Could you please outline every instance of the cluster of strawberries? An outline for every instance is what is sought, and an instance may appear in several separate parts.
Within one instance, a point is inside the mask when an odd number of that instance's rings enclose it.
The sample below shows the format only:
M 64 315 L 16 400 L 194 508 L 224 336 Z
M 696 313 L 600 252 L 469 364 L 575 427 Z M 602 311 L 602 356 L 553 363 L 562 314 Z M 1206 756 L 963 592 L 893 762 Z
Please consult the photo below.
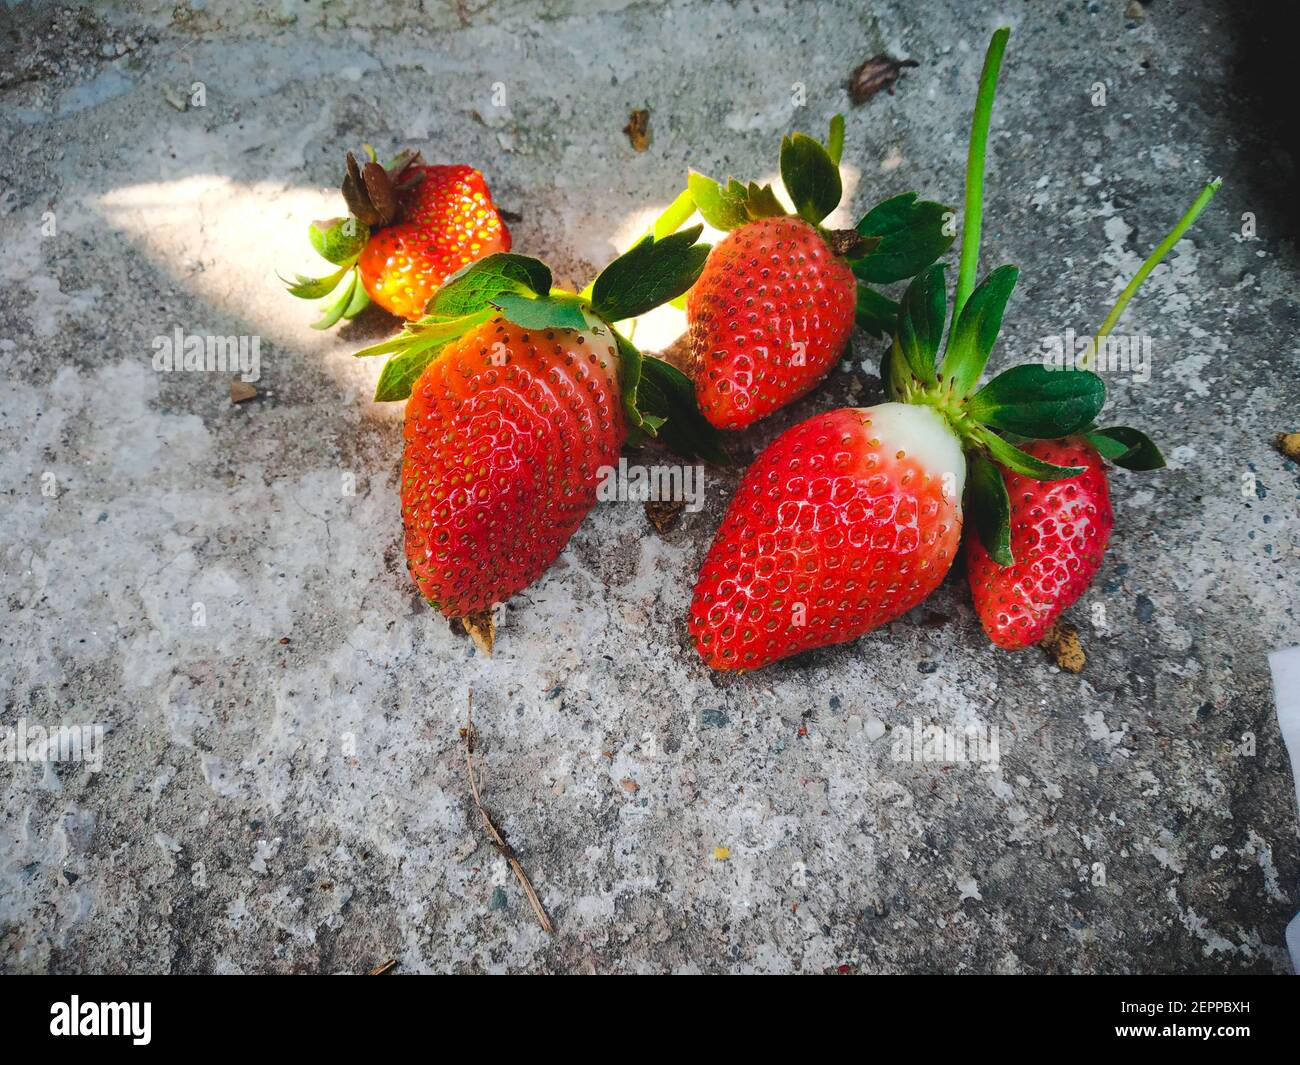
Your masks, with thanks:
M 999 30 L 987 54 L 972 126 L 960 264 L 950 315 L 942 255 L 954 241 L 953 212 L 910 193 L 878 204 L 850 231 L 821 225 L 840 202 L 844 121 L 837 115 L 825 142 L 797 133 L 781 141 L 780 176 L 794 211 L 789 213 L 770 187 L 691 174 L 686 188 L 645 237 L 578 294 L 555 288 L 545 263 L 510 252 L 511 239 L 479 172 L 464 166 L 427 166 L 415 155 L 360 167 L 350 154 L 343 190 L 351 216 L 312 227 L 313 244 L 339 271 L 323 279 L 299 278 L 290 291 L 310 299 L 339 293 L 318 327 L 355 315 L 371 300 L 409 320 L 400 335 L 357 354 L 387 356 L 375 399 L 407 400 L 401 493 L 408 567 L 423 595 L 449 618 L 478 616 L 536 580 L 557 557 L 595 502 L 600 468 L 616 464 L 622 446 L 654 437 L 687 459 L 726 460 L 717 431 L 741 429 L 811 391 L 843 355 L 855 325 L 871 336 L 891 338 L 880 367 L 888 402 L 819 413 L 778 436 L 747 469 L 700 570 L 687 623 L 700 655 L 715 670 L 753 669 L 812 648 L 852 640 L 912 609 L 939 586 L 957 555 L 965 524 L 968 576 L 977 613 L 994 644 L 1011 650 L 1028 646 L 1088 587 L 1100 566 L 1113 525 L 1106 462 L 1143 471 L 1164 465 L 1157 447 L 1137 429 L 1097 427 L 1106 387 L 1091 371 L 1022 364 L 979 385 L 1018 275 L 1015 267 L 999 267 L 976 286 L 986 138 L 1007 31 Z M 619 325 L 684 294 L 692 374 L 637 350 Z M 1142 281 L 1207 204 L 1219 183 L 1210 184 L 1130 283 L 1096 337 L 1106 337 Z M 677 231 L 696 212 L 726 236 L 714 248 L 698 243 L 702 226 Z M 911 279 L 899 303 L 872 287 Z

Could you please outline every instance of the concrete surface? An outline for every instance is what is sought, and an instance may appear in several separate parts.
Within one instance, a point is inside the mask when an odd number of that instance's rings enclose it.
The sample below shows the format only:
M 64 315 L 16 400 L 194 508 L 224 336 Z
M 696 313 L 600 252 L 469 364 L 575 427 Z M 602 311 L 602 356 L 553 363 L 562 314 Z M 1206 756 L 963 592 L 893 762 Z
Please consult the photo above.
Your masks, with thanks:
M 5 724 L 103 724 L 103 766 L 0 764 L 0 965 L 5 971 L 356 972 L 393 958 L 399 971 L 1288 971 L 1282 928 L 1300 904 L 1295 794 L 1274 719 L 1265 652 L 1297 642 L 1300 469 L 1270 449 L 1274 432 L 1297 429 L 1296 248 L 1281 232 L 1295 165 L 1238 75 L 1252 48 L 1230 10 L 1207 4 L 1059 4 L 672 2 L 272 5 L 127 1 L 80 11 L 58 4 L 0 8 L 0 179 L 0 492 L 0 679 Z M 709 471 L 706 507 L 660 538 L 635 503 L 600 505 L 544 580 L 509 604 L 491 661 L 421 603 L 404 573 L 397 491 L 401 411 L 368 401 L 377 370 L 348 352 L 393 327 L 381 314 L 324 336 L 309 329 L 313 309 L 283 296 L 273 275 L 313 266 L 305 222 L 337 213 L 341 154 L 363 141 L 481 165 L 499 201 L 521 213 L 515 243 L 581 282 L 677 190 L 689 162 L 711 173 L 771 174 L 778 135 L 847 110 L 853 211 L 907 188 L 956 203 L 975 83 L 988 34 L 1003 21 L 1015 28 L 993 125 L 984 266 L 1016 261 L 1023 276 L 994 365 L 1037 357 L 1041 337 L 1095 325 L 1127 276 L 1209 176 L 1225 176 L 1223 193 L 1134 305 L 1125 326 L 1154 340 L 1150 382 L 1113 378 L 1109 421 L 1148 426 L 1172 459 L 1166 473 L 1114 476 L 1118 529 L 1098 583 L 1072 611 L 1089 659 L 1081 676 L 1059 672 L 1039 650 L 1010 657 L 983 639 L 958 573 L 917 612 L 856 643 L 738 679 L 711 677 L 686 644 L 683 618 L 695 571 L 738 475 Z M 227 373 L 154 373 L 152 339 L 175 331 L 261 337 L 260 399 L 232 406 Z M 556 924 L 547 938 L 471 814 L 458 734 L 474 688 L 486 794 Z M 898 761 L 894 740 L 913 723 L 997 728 L 998 767 Z M 875 345 L 859 338 L 853 361 L 826 387 L 739 440 L 748 455 L 788 424 L 834 404 L 878 399 Z M 857 62 L 884 50 L 920 61 L 889 95 L 850 110 L 843 82 Z M 636 106 L 650 107 L 653 144 L 637 155 L 620 129 Z M 206 106 L 177 110 L 200 81 Z

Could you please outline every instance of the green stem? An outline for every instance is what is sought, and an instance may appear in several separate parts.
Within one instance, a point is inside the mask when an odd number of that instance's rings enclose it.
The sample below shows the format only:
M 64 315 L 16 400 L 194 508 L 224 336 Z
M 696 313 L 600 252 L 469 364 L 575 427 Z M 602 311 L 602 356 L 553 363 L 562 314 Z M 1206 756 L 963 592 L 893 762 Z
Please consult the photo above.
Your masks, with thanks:
M 695 211 L 695 204 L 689 189 L 683 189 L 667 208 L 662 212 L 646 235 L 653 235 L 656 242 L 677 231 L 690 217 Z
M 831 120 L 826 148 L 830 157 L 838 168 L 841 162 L 844 142 L 845 122 L 842 114 L 836 114 Z
M 986 149 L 991 115 L 1000 69 L 1010 30 L 1004 27 L 995 32 L 988 47 L 980 80 L 972 125 L 967 168 L 961 253 L 952 320 L 955 326 L 962 309 L 974 287 L 978 265 L 982 218 L 982 202 Z
M 653 236 L 656 242 L 676 232 L 695 211 L 695 204 L 689 189 L 683 189 L 655 221 L 631 246 L 638 244 L 648 236 Z M 589 300 L 594 287 L 595 278 L 579 294 Z
M 1090 362 L 1102 339 L 1109 335 L 1121 317 L 1130 301 L 1148 276 L 1201 214 L 1221 186 L 1222 180 L 1217 178 L 1206 185 L 1186 212 L 1170 232 L 1148 257 L 1122 292 L 1096 334 L 1092 346 L 1080 361 L 1080 366 Z

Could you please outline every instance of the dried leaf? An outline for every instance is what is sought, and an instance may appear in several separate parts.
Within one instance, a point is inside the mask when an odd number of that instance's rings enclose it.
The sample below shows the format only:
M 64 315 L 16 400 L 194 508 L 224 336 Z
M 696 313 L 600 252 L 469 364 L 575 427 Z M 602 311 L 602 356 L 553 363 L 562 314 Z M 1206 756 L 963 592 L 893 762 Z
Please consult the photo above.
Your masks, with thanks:
M 852 74 L 848 86 L 851 98 L 855 105 L 860 106 L 883 89 L 893 96 L 893 86 L 905 68 L 920 66 L 916 60 L 894 60 L 884 52 L 865 61 Z
M 491 607 L 475 614 L 459 619 L 462 627 L 484 654 L 491 656 L 495 641 L 495 623 Z
M 646 501 L 645 506 L 646 516 L 660 534 L 664 534 L 676 524 L 686 505 L 685 500 L 665 500 L 663 501 Z
M 623 132 L 627 135 L 634 150 L 638 152 L 643 152 L 647 150 L 651 141 L 651 136 L 649 128 L 649 120 L 650 112 L 646 109 L 637 109 L 632 111 L 628 124 L 623 128 Z
M 1300 432 L 1278 434 L 1275 440 L 1275 445 L 1281 454 L 1293 460 L 1300 461 Z
M 235 378 L 231 380 L 230 393 L 232 403 L 241 403 L 257 397 L 259 393 L 255 387 L 239 378 Z
M 1086 656 L 1081 645 L 1076 628 L 1070 624 L 1057 620 L 1048 630 L 1040 644 L 1057 666 L 1063 670 L 1077 674 L 1081 672 L 1086 662 Z
M 381 219 L 380 225 L 388 225 L 394 221 L 398 213 L 398 202 L 392 180 L 386 170 L 376 162 L 368 162 L 362 170 L 362 176 L 367 194 L 371 203 Z

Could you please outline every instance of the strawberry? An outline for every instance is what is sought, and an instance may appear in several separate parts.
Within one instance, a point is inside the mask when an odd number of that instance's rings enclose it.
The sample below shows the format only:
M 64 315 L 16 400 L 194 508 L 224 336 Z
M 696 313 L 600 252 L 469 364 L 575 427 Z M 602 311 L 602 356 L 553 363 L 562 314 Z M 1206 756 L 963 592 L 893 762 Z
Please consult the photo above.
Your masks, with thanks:
M 1030 364 L 1011 368 L 978 387 L 1019 274 L 1015 266 L 1000 266 L 975 287 L 985 136 L 1007 31 L 996 32 L 986 60 L 973 126 L 963 247 L 951 322 L 940 358 L 949 311 L 943 265 L 929 266 L 911 282 L 898 308 L 894 338 L 882 361 L 881 376 L 890 402 L 863 409 L 841 409 L 807 419 L 773 440 L 747 471 L 702 566 L 687 624 L 704 661 L 714 669 L 753 669 L 808 649 L 852 640 L 913 608 L 940 584 L 954 558 L 967 514 L 979 540 L 971 539 L 971 580 L 981 618 L 997 643 L 1020 647 L 1085 589 L 1099 567 L 1113 521 L 1101 456 L 1133 469 L 1156 469 L 1163 461 L 1153 443 L 1135 429 L 1093 427 L 1105 400 L 1105 386 L 1096 373 Z M 1143 266 L 1097 334 L 1107 334 L 1146 275 L 1191 223 L 1218 187 L 1213 182 Z
M 746 472 L 702 566 L 687 624 L 702 657 L 713 669 L 753 669 L 810 648 L 852 640 L 910 610 L 939 586 L 957 551 L 962 525 L 961 495 L 966 465 L 958 438 L 933 407 L 888 402 L 871 408 L 833 410 L 801 422 L 774 440 Z
M 1096 449 L 1084 439 L 1076 437 L 1063 440 L 1038 440 L 1025 444 L 1024 450 L 1038 459 L 1058 465 L 1081 466 L 1085 472 L 1071 478 L 1046 483 L 1009 471 L 1002 471 L 1009 500 L 1010 549 L 1015 563 L 1006 567 L 993 560 L 978 537 L 970 538 L 967 545 L 968 578 L 976 611 L 985 630 L 996 645 L 1014 650 L 1039 642 L 1052 621 L 1083 594 L 1100 568 L 1114 521 L 1106 472 Z
M 475 614 L 534 582 L 551 565 L 595 502 L 599 468 L 616 463 L 627 433 L 618 384 L 619 359 L 611 329 L 599 324 L 586 329 L 529 330 L 497 315 L 447 346 L 425 369 L 413 388 L 406 408 L 401 492 L 408 567 L 422 594 L 450 617 Z
M 936 203 L 917 203 L 913 192 L 877 205 L 853 230 L 829 231 L 819 224 L 838 204 L 843 193 L 839 169 L 844 123 L 837 114 L 825 146 L 801 133 L 782 139 L 781 177 L 798 214 L 788 216 L 771 189 L 730 179 L 725 185 L 697 173 L 690 174 L 687 188 L 703 220 L 730 234 L 717 245 L 686 303 L 692 370 L 699 407 L 713 426 L 739 430 L 810 391 L 843 355 L 855 322 L 877 337 L 893 331 L 898 306 L 867 285 L 907 279 L 936 260 L 953 241 L 945 222 L 946 208 Z
M 700 279 L 688 294 L 687 311 L 693 373 L 699 407 L 713 425 L 727 429 L 739 429 L 813 389 L 843 353 L 855 320 L 857 280 L 846 262 L 834 254 L 814 226 L 799 218 L 781 217 L 751 221 L 732 231 L 713 251 Z
M 352 153 L 347 153 L 347 173 L 341 189 L 352 216 L 313 224 L 310 234 L 317 251 L 341 269 L 324 279 L 299 278 L 289 286 L 291 294 L 314 299 L 336 291 L 342 294 L 315 327 L 327 328 L 342 318 L 352 318 L 372 300 L 391 313 L 412 321 L 421 317 L 431 297 L 449 276 L 480 258 L 511 249 L 511 236 L 479 171 L 466 165 L 426 165 L 419 154 L 407 151 L 384 168 L 372 158 L 361 168 Z
M 477 615 L 532 583 L 551 565 L 595 503 L 602 470 L 612 467 L 629 436 L 657 435 L 683 455 L 725 459 L 693 403 L 689 380 L 666 363 L 643 355 L 611 326 L 613 321 L 632 318 L 685 291 L 698 275 L 708 249 L 695 244 L 701 227 L 656 240 L 652 235 L 607 267 L 583 296 L 552 289 L 550 269 L 537 260 L 509 253 L 494 253 L 452 276 L 430 301 L 429 313 L 394 338 L 357 354 L 391 356 L 379 377 L 376 400 L 409 399 L 405 417 L 401 494 L 408 568 L 418 588 L 435 607 L 452 619 Z
M 488 254 L 511 249 L 511 236 L 493 203 L 481 172 L 467 165 L 442 165 L 408 168 L 415 179 L 411 187 L 399 193 L 400 220 L 375 229 L 357 260 L 360 279 L 371 299 L 392 313 L 409 320 L 419 319 L 430 297 L 451 274 Z
M 994 536 L 994 556 L 980 537 L 970 538 L 967 545 L 968 578 L 977 615 L 994 645 L 1013 651 L 1040 642 L 1052 622 L 1087 590 L 1101 565 L 1114 523 L 1105 459 L 1130 470 L 1155 470 L 1165 466 L 1159 449 L 1142 433 L 1129 427 L 1111 427 L 1061 439 L 1042 439 L 1025 442 L 1023 451 L 1044 462 L 1082 469 L 1078 476 L 1044 483 L 1008 470 L 1001 471 L 1007 502 L 1005 553 Z

